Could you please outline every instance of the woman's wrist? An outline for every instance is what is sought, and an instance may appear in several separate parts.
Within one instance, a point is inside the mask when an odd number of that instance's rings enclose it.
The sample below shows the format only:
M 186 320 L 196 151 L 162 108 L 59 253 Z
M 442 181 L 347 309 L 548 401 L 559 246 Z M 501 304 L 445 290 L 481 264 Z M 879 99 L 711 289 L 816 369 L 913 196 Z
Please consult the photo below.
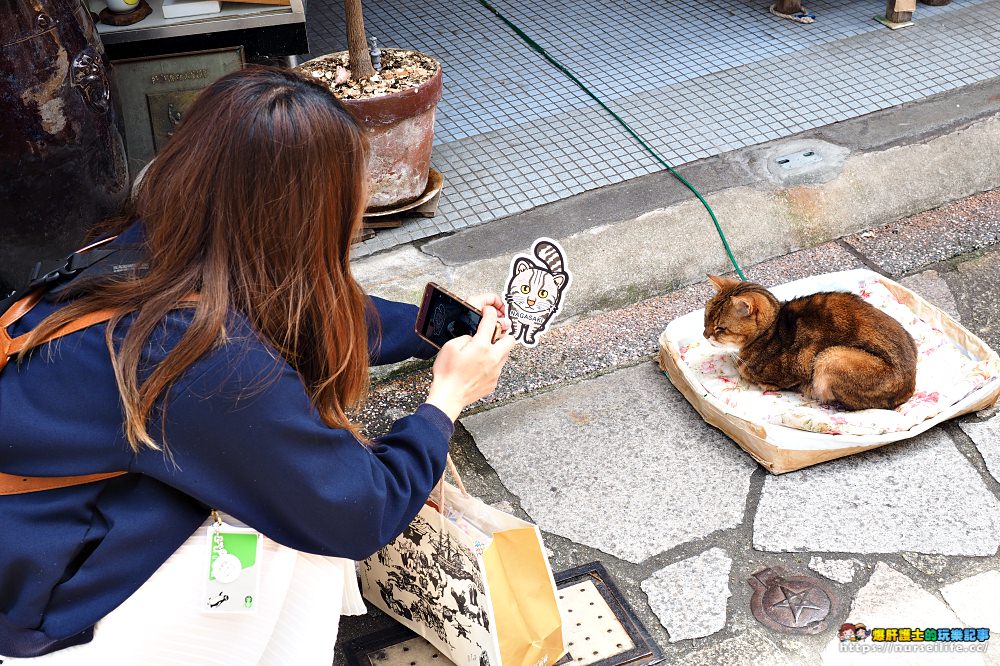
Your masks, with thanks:
M 432 384 L 425 402 L 439 409 L 447 415 L 453 422 L 457 420 L 465 405 L 451 396 L 455 395 L 445 388 Z

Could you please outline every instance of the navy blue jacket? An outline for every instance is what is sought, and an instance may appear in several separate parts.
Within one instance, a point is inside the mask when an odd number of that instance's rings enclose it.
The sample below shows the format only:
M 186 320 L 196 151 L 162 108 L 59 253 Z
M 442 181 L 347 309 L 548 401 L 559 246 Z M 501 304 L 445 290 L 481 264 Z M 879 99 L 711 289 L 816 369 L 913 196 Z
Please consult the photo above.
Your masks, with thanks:
M 131 473 L 101 482 L 22 495 L 0 496 L 0 656 L 30 657 L 91 640 L 93 625 L 129 597 L 198 528 L 213 507 L 230 514 L 279 543 L 301 551 L 357 559 L 368 556 L 399 534 L 417 513 L 442 472 L 453 423 L 443 412 L 428 404 L 396 422 L 390 432 L 366 448 L 348 432 L 324 425 L 311 405 L 300 376 L 257 336 L 245 319 L 234 314 L 227 344 L 198 360 L 169 391 L 165 421 L 158 410 L 148 430 L 157 439 L 163 425 L 172 462 L 155 450 L 134 454 L 123 436 L 123 415 L 105 341 L 106 326 L 99 324 L 41 347 L 23 364 L 9 363 L 0 376 L 0 471 L 29 476 L 65 476 L 124 470 Z M 373 363 L 390 363 L 414 356 L 428 358 L 436 351 L 413 334 L 416 307 L 372 298 L 383 329 L 380 346 L 372 350 Z M 143 365 L 159 363 L 189 325 L 191 310 L 173 311 L 147 347 Z M 11 329 L 13 336 L 28 331 L 59 305 L 44 301 Z M 114 242 L 135 241 L 135 226 Z

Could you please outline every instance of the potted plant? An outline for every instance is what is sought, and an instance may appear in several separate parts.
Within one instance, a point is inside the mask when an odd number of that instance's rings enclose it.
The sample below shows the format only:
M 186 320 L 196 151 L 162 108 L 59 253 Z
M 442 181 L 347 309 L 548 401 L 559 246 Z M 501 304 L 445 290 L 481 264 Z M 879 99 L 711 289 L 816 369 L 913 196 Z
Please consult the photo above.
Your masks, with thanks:
M 365 30 L 361 0 L 344 0 L 349 50 L 325 55 L 300 64 L 299 70 L 326 83 L 352 115 L 368 128 L 371 147 L 369 212 L 384 211 L 402 207 L 420 198 L 428 186 L 436 106 L 442 91 L 441 65 L 434 57 L 415 51 L 402 49 L 379 49 L 373 45 L 370 50 Z

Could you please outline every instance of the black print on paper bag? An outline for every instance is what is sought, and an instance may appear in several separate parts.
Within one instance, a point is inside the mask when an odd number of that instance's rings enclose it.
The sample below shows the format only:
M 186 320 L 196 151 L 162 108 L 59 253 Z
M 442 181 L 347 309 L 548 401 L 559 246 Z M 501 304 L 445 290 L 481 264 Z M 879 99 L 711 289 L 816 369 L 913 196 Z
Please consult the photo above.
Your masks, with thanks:
M 477 646 L 490 644 L 490 621 L 486 606 L 487 600 L 479 562 L 472 550 L 446 532 L 435 529 L 419 514 L 396 541 L 376 553 L 375 558 L 384 569 L 376 572 L 369 560 L 365 561 L 363 574 L 376 585 L 382 601 L 391 612 L 402 618 L 422 625 L 434 633 L 441 642 L 449 647 L 456 659 L 469 654 L 466 666 L 490 666 L 486 654 Z

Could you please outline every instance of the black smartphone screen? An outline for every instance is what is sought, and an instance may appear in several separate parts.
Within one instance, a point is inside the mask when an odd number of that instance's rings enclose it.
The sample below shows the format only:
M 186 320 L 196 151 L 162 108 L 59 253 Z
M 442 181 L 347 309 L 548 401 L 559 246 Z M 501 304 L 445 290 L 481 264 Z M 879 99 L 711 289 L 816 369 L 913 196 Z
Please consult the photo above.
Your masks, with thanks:
M 429 298 L 425 300 L 426 313 L 424 315 L 420 334 L 439 348 L 452 339 L 466 335 L 475 335 L 482 317 L 480 314 L 454 298 L 438 289 L 430 289 Z

